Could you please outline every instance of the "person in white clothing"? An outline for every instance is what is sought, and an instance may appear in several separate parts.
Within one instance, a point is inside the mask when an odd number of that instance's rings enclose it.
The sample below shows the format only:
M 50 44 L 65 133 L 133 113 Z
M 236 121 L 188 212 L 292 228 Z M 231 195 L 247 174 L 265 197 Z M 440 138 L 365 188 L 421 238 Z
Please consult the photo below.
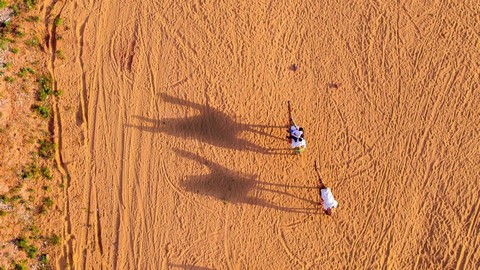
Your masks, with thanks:
M 318 171 L 317 165 L 315 160 L 315 165 L 314 163 L 316 173 L 317 173 L 319 184 L 320 201 L 319 204 L 323 204 L 323 209 L 325 213 L 325 214 L 330 215 L 332 214 L 334 209 L 338 208 L 338 203 L 334 198 L 330 188 L 326 187 L 322 180 L 320 173 Z
M 302 127 L 299 127 L 295 125 L 292 125 L 289 130 L 288 129 L 289 135 L 286 137 L 288 138 L 291 145 L 291 147 L 296 153 L 300 153 L 304 151 L 306 148 L 306 141 L 304 137 L 304 131 Z

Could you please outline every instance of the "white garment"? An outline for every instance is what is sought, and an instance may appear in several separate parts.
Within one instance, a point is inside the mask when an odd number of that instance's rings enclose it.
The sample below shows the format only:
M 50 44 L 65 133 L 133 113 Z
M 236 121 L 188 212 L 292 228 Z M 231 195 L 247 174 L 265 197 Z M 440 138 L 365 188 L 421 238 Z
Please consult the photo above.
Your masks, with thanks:
M 298 127 L 293 125 L 293 126 L 290 127 L 290 131 L 291 135 L 297 138 L 300 138 L 302 136 L 303 132 L 304 131 L 300 131 Z
M 323 202 L 323 209 L 326 210 L 330 208 L 335 208 L 338 206 L 338 202 L 335 200 L 331 191 L 330 188 L 323 188 L 325 189 L 321 189 L 321 195 Z
M 303 148 L 301 147 L 306 148 L 306 140 L 302 138 L 296 140 L 295 139 L 291 139 L 291 148 L 297 148 L 297 147 L 301 148 Z

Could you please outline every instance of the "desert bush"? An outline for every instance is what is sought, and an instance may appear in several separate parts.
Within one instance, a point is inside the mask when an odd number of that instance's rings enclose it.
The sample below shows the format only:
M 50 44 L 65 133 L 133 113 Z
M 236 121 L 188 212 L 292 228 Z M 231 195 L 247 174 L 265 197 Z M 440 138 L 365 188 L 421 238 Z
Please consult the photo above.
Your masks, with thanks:
M 18 29 L 15 29 L 14 35 L 17 37 L 23 37 L 25 36 L 25 32 L 20 28 L 16 28 Z
M 33 47 L 39 46 L 40 42 L 39 44 L 39 38 L 36 36 L 32 37 L 32 38 L 27 40 L 25 43 L 30 46 Z
M 24 0 L 24 3 L 27 8 L 27 9 L 31 9 L 35 7 L 37 4 L 37 0 Z
M 12 67 L 12 63 L 10 62 L 5 62 L 7 63 L 3 63 L 2 67 L 7 70 L 8 70 Z
M 18 16 L 20 12 L 20 8 L 19 8 L 18 4 L 15 4 L 10 7 L 12 10 L 12 12 L 14 16 Z
M 4 78 L 5 81 L 11 83 L 15 81 L 15 79 L 13 77 L 7 76 Z
M 7 195 L 3 194 L 4 195 L 0 195 L 0 202 L 3 202 L 1 203 L 6 204 L 10 201 Z
M 43 201 L 43 205 L 49 208 L 49 207 L 53 206 L 54 203 L 52 199 L 50 198 L 52 197 L 45 197 Z
M 25 250 L 26 249 L 28 245 L 28 240 L 23 237 L 22 237 L 15 239 L 15 241 L 14 242 L 16 246 L 22 250 Z
M 39 172 L 38 164 L 35 162 L 33 162 L 33 163 L 26 166 L 22 171 L 21 178 L 24 179 L 29 179 L 33 178 L 37 176 Z
M 0 37 L 0 49 L 5 50 L 8 48 L 9 43 L 10 43 L 8 39 L 4 37 Z
M 56 235 L 57 234 L 52 234 L 52 236 L 50 238 L 50 244 L 55 245 L 55 246 L 60 244 L 61 243 L 61 239 L 60 236 Z
M 44 105 L 39 105 L 41 106 L 35 106 L 35 111 L 41 115 L 41 117 L 46 119 L 50 117 L 50 108 L 48 106 Z
M 39 156 L 44 158 L 48 159 L 52 158 L 55 152 L 55 145 L 52 141 L 48 140 L 40 140 Z
M 24 67 L 22 68 L 21 68 L 19 72 L 16 74 L 20 77 L 23 77 L 27 75 L 28 73 L 33 74 L 36 72 L 32 69 L 28 67 Z
M 65 57 L 62 50 L 57 50 L 56 53 L 57 57 L 62 60 L 66 59 L 65 58 Z
M 63 20 L 59 17 L 56 17 L 54 21 L 55 26 L 57 26 L 57 27 L 62 25 L 63 24 Z
M 63 91 L 61 90 L 55 90 L 53 93 L 55 97 L 61 97 L 59 96 L 63 95 Z
M 15 261 L 14 266 L 14 268 L 12 269 L 17 270 L 28 270 L 27 265 L 26 267 L 24 263 L 16 263 Z
M 47 254 L 42 254 L 40 257 L 40 262 L 44 264 L 48 264 L 48 258 Z
M 25 252 L 27 253 L 27 257 L 29 258 L 33 258 L 35 257 L 38 250 L 35 246 L 31 245 L 30 245 L 26 248 Z
M 42 176 L 47 179 L 50 180 L 54 177 L 53 176 L 51 173 L 50 169 L 47 167 L 43 167 L 41 173 L 42 171 Z

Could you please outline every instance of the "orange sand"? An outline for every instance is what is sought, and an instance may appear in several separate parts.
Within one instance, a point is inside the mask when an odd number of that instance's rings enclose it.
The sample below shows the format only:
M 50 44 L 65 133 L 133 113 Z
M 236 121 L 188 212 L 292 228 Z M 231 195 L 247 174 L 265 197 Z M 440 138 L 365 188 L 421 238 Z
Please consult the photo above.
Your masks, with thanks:
M 480 263 L 480 197 L 479 90 L 480 7 L 477 1 L 397 1 L 217 1 L 74 1 L 56 5 L 68 29 L 56 46 L 64 52 L 65 60 L 55 60 L 52 68 L 59 88 L 65 90 L 59 104 L 60 149 L 65 169 L 70 176 L 67 192 L 64 258 L 58 263 L 61 268 L 69 265 L 76 269 L 476 269 Z M 293 103 L 295 120 L 305 127 L 309 150 L 301 156 L 288 155 L 285 130 L 288 99 Z M 339 203 L 339 209 L 331 219 L 317 210 L 318 194 L 313 166 L 315 158 L 319 163 L 321 172 Z M 298 65 L 298 71 L 288 69 L 293 63 Z

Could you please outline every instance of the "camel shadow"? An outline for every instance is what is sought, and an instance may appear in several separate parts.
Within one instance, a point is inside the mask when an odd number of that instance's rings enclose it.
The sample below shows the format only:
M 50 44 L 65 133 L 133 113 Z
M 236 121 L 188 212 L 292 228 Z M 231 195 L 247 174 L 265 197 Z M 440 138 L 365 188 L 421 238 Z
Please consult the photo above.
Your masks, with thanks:
M 289 148 L 282 148 L 272 149 L 259 146 L 239 137 L 242 132 L 251 132 L 275 139 L 284 140 L 284 139 L 266 132 L 262 129 L 271 128 L 286 128 L 283 126 L 261 125 L 253 125 L 238 123 L 233 120 L 226 114 L 207 105 L 203 105 L 173 97 L 166 94 L 161 94 L 162 99 L 166 102 L 175 105 L 192 108 L 200 113 L 194 116 L 183 118 L 179 117 L 175 118 L 152 119 L 141 116 L 133 116 L 143 123 L 147 123 L 147 125 L 127 125 L 127 126 L 150 132 L 161 132 L 172 136 L 197 139 L 205 143 L 215 146 L 230 149 L 252 151 L 265 154 L 292 154 Z
M 318 207 L 314 207 L 319 203 L 289 193 L 285 191 L 275 190 L 272 186 L 285 186 L 287 185 L 271 184 L 256 180 L 256 175 L 247 175 L 237 172 L 232 171 L 216 163 L 189 152 L 177 149 L 176 151 L 179 156 L 201 163 L 209 169 L 209 174 L 203 175 L 195 175 L 187 177 L 180 185 L 186 191 L 214 198 L 226 202 L 237 204 L 249 204 L 276 209 L 281 211 L 313 214 L 317 213 Z M 312 205 L 312 208 L 297 208 L 287 207 L 269 202 L 263 199 L 251 195 L 253 190 L 258 190 L 276 193 L 283 196 L 287 196 Z M 303 188 L 313 189 L 317 187 L 296 187 Z

